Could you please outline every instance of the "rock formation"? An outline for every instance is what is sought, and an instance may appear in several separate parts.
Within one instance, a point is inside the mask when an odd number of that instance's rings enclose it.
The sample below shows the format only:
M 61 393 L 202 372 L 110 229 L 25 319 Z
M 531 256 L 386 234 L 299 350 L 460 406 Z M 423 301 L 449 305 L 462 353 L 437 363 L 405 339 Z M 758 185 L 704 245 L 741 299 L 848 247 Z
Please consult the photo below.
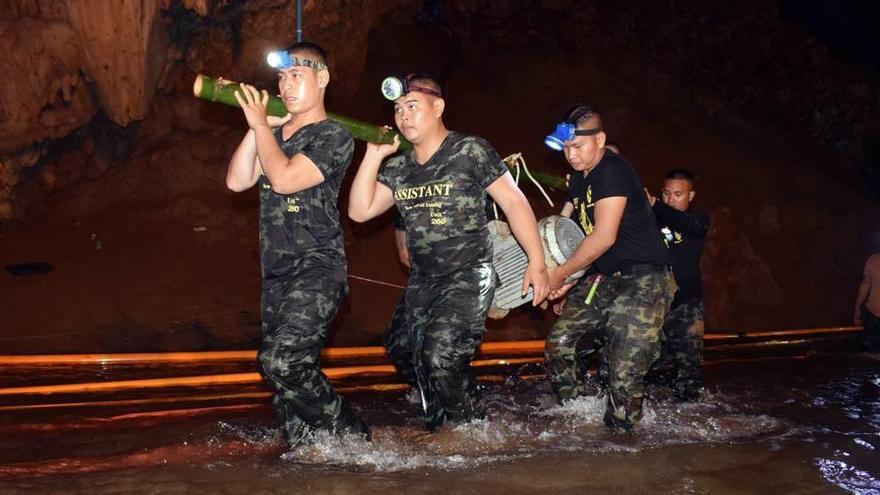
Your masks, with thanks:
M 489 2 L 478 0 L 447 2 L 448 25 L 438 18 L 416 18 L 422 3 L 399 0 L 304 0 L 303 15 L 306 38 L 325 44 L 331 55 L 333 107 L 376 122 L 388 119 L 387 105 L 375 95 L 375 81 L 393 71 L 435 69 L 450 77 L 449 119 L 457 128 L 486 135 L 502 153 L 526 152 L 530 166 L 561 175 L 565 170 L 560 156 L 547 153 L 536 138 L 571 100 L 587 98 L 606 109 L 607 125 L 648 186 L 655 185 L 671 166 L 693 166 L 702 176 L 697 204 L 711 213 L 714 225 L 704 261 L 711 329 L 845 323 L 871 223 L 870 198 L 853 173 L 853 166 L 875 159 L 879 141 L 877 85 L 856 68 L 845 65 L 797 27 L 780 18 L 772 0 L 755 1 L 734 8 L 707 0 L 683 4 L 648 2 Z M 37 218 L 77 225 L 91 218 L 95 237 L 103 241 L 100 262 L 133 273 L 163 256 L 141 254 L 136 248 L 158 237 L 175 252 L 197 252 L 217 246 L 235 246 L 218 255 L 224 267 L 236 261 L 252 268 L 256 260 L 247 256 L 255 237 L 253 196 L 228 197 L 222 183 L 222 165 L 242 126 L 239 113 L 191 98 L 189 91 L 196 72 L 273 87 L 273 74 L 263 66 L 265 53 L 295 41 L 295 0 L 8 0 L 0 15 L 0 71 L 7 76 L 0 90 L 0 227 L 36 228 Z M 382 226 L 347 227 L 352 272 L 379 279 L 396 265 L 375 263 L 390 245 L 361 233 L 380 230 Z M 370 286 L 355 286 L 341 325 L 355 334 L 383 327 L 385 314 Z M 211 306 L 215 291 L 257 280 L 223 279 L 222 289 L 195 287 L 211 264 L 201 259 L 200 271 L 182 285 L 194 285 L 177 298 L 200 297 L 199 309 Z M 151 290 L 152 272 L 142 277 L 138 298 Z M 257 298 L 235 293 L 234 311 Z M 162 278 L 157 294 L 183 284 Z M 196 241 L 187 236 L 194 226 L 207 227 Z M 127 256 L 149 260 L 130 267 Z M 109 285 L 119 274 L 101 272 Z M 198 318 L 175 313 L 175 322 Z M 43 216 L 28 216 L 29 210 L 42 210 Z M 167 270 L 187 270 L 184 262 Z M 131 251 L 113 253 L 122 244 Z

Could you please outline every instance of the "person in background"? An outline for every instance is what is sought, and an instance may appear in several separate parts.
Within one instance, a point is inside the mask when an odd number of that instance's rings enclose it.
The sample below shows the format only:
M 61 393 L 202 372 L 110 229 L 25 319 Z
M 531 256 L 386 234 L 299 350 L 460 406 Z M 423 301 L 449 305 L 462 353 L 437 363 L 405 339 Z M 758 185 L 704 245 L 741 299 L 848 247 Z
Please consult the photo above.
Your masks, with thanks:
M 660 202 L 646 190 L 647 196 L 670 250 L 670 261 L 678 289 L 675 294 L 669 311 L 664 318 L 662 355 L 652 367 L 652 381 L 672 386 L 676 399 L 682 401 L 693 401 L 698 399 L 702 388 L 701 369 L 703 350 L 704 320 L 704 302 L 700 266 L 700 261 L 710 224 L 709 216 L 705 212 L 692 208 L 691 204 L 696 194 L 694 173 L 685 169 L 673 169 L 668 172 L 663 183 Z
M 863 276 L 857 292 L 853 316 L 854 323 L 859 326 L 864 325 L 864 347 L 870 352 L 880 352 L 880 320 L 878 316 L 880 312 L 880 253 L 874 253 L 868 257 L 863 268 Z

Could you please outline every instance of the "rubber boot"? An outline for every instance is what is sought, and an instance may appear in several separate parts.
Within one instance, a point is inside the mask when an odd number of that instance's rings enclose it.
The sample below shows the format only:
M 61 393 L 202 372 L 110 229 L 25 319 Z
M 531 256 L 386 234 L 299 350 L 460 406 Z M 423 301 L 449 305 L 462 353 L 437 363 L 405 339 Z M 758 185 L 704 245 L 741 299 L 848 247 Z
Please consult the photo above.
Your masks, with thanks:
M 336 419 L 333 428 L 334 433 L 338 435 L 360 434 L 364 435 L 367 441 L 371 441 L 371 431 L 368 425 L 347 406 L 344 403 L 339 415 Z

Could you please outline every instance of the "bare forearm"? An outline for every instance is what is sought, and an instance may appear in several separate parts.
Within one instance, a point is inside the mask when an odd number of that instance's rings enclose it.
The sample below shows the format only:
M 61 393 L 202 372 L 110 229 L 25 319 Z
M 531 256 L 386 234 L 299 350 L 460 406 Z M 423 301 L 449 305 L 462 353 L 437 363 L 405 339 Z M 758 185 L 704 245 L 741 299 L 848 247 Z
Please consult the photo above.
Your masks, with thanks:
M 609 249 L 614 244 L 614 239 L 608 239 L 607 235 L 597 231 L 584 239 L 579 246 L 573 255 L 567 259 L 560 269 L 565 278 L 583 269 L 591 264 Z
M 570 202 L 566 202 L 561 211 L 560 212 L 560 216 L 570 218 L 574 210 L 574 205 Z
M 526 199 L 522 196 L 521 199 L 512 203 L 505 212 L 508 218 L 511 229 L 515 237 L 523 248 L 527 255 L 530 263 L 540 263 L 540 267 L 544 265 L 544 257 L 543 248 L 538 233 L 538 229 L 534 214 Z
M 394 228 L 394 238 L 396 250 L 398 254 L 399 260 L 402 265 L 410 269 L 410 265 L 408 253 L 408 249 L 406 243 L 406 235 L 404 231 Z
M 236 192 L 240 192 L 249 188 L 255 184 L 258 178 L 258 172 L 255 165 L 256 151 L 255 140 L 253 131 L 249 130 L 233 154 L 228 165 L 226 180 L 226 184 L 229 189 Z
M 375 154 L 367 152 L 364 157 L 359 167 L 351 186 L 348 211 L 350 218 L 356 221 L 362 222 L 370 219 L 374 217 L 372 213 L 373 200 L 376 194 L 378 172 L 380 167 L 382 158 Z
M 626 197 L 612 196 L 597 200 L 595 210 L 595 229 L 581 243 L 573 255 L 560 267 L 560 271 L 566 278 L 591 264 L 615 244 L 618 232 L 627 201 Z
M 289 165 L 289 160 L 277 143 L 272 130 L 268 125 L 264 126 L 259 126 L 254 129 L 256 148 L 256 152 L 264 172 L 269 181 L 273 186 L 287 184 L 290 180 L 291 167 Z

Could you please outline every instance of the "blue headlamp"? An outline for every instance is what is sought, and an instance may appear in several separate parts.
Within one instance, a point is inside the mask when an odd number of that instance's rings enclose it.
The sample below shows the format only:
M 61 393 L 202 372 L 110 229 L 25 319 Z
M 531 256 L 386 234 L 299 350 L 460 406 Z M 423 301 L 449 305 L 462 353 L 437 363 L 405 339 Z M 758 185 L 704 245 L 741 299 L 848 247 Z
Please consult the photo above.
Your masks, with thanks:
M 278 50 L 268 53 L 266 60 L 268 65 L 274 69 L 283 70 L 298 66 L 303 66 L 312 68 L 316 70 L 324 70 L 328 67 L 323 63 L 303 58 L 292 56 L 286 50 Z
M 553 133 L 545 137 L 544 143 L 550 148 L 557 151 L 563 150 L 565 141 L 569 141 L 573 139 L 577 136 L 595 135 L 602 131 L 601 127 L 590 129 L 584 129 L 578 130 L 574 124 L 566 122 L 560 122 L 556 127 Z

